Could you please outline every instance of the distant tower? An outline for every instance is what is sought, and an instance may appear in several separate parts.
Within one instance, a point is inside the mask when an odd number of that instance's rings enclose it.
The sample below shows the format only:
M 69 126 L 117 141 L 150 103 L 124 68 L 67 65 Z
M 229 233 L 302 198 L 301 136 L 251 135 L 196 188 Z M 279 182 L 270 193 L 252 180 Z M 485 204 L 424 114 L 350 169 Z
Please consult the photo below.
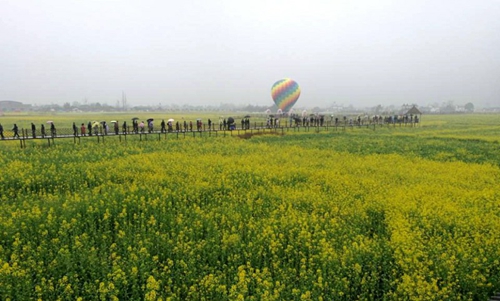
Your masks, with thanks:
M 126 96 L 123 90 L 122 92 L 122 107 L 124 110 L 127 106 L 127 101 Z

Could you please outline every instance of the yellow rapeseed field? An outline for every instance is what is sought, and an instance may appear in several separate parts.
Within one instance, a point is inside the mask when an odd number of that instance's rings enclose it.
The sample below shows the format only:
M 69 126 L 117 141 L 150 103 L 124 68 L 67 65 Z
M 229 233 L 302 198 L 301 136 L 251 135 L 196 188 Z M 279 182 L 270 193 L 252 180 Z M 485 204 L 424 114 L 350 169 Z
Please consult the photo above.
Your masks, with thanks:
M 493 116 L 482 124 L 466 127 L 454 117 L 435 116 L 417 128 L 354 129 L 343 131 L 286 132 L 282 135 L 262 135 L 244 139 L 227 135 L 143 140 L 107 138 L 104 144 L 88 138 L 76 144 L 69 138 L 50 147 L 41 143 L 31 143 L 24 149 L 10 141 L 0 141 L 0 205 L 0 300 L 485 300 L 500 288 L 500 179 L 499 128 Z

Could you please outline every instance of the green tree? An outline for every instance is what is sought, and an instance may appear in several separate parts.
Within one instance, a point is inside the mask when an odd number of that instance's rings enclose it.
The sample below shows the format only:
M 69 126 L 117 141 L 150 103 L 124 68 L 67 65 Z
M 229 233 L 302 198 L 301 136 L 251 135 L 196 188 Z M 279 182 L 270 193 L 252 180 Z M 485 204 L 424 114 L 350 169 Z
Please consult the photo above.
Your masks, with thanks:
M 71 106 L 69 102 L 65 102 L 67 103 L 64 103 L 63 108 L 65 111 L 69 111 L 71 110 Z
M 474 105 L 470 102 L 466 104 L 465 103 L 464 109 L 465 107 L 466 112 L 474 112 Z

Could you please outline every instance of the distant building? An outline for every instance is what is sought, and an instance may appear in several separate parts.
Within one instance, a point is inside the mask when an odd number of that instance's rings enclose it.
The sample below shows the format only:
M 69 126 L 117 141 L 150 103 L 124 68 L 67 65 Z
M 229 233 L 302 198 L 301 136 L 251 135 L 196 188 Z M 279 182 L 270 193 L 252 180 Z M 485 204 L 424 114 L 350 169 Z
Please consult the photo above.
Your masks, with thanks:
M 9 100 L 1 100 L 0 103 L 0 111 L 5 112 L 22 111 L 31 110 L 32 107 L 33 106 L 24 104 L 21 102 Z
M 415 106 L 414 106 L 406 112 L 406 115 L 422 115 L 422 112 Z

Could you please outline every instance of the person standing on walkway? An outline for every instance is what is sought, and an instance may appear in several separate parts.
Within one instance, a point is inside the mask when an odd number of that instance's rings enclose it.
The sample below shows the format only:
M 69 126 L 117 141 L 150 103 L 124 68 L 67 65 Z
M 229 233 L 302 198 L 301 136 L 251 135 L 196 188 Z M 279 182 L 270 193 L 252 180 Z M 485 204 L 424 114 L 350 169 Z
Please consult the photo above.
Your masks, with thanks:
M 92 125 L 90 121 L 89 121 L 87 125 L 87 130 L 89 134 L 89 136 L 92 136 Z
M 3 132 L 4 130 L 3 131 L 3 127 L 0 123 L 0 136 L 2 140 L 5 139 Z
M 35 138 L 36 138 L 36 127 L 34 123 L 31 123 L 32 137 Z
M 13 130 L 14 134 L 13 138 L 20 138 L 19 134 L 18 133 L 18 128 L 17 124 L 14 124 L 14 126 L 12 130 Z
M 42 138 L 45 138 L 46 135 L 45 128 L 44 124 L 41 124 L 41 134 Z
M 134 121 L 133 122 L 134 127 L 134 132 L 137 134 L 139 131 L 138 121 L 136 120 Z
M 52 137 L 56 136 L 56 130 L 55 126 L 53 122 L 51 122 L 51 129 L 50 127 L 51 131 L 51 135 Z
M 73 134 L 75 137 L 78 136 L 78 129 L 74 121 L 72 126 L 73 130 Z
M 115 135 L 118 135 L 119 133 L 119 124 L 117 120 L 114 124 L 114 127 Z
M 81 135 L 84 136 L 86 135 L 86 128 L 84 123 L 82 123 L 81 126 L 80 131 L 81 129 Z

